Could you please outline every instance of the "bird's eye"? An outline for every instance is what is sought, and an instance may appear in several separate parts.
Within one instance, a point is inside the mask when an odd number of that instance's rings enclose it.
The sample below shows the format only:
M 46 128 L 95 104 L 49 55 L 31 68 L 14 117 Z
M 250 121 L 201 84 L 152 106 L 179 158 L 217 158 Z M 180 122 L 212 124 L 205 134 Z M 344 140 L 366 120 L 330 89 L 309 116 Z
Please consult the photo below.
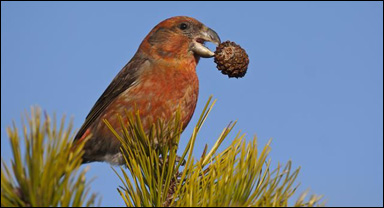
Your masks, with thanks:
M 180 29 L 182 30 L 186 30 L 188 28 L 188 24 L 184 23 L 181 23 L 179 26 Z

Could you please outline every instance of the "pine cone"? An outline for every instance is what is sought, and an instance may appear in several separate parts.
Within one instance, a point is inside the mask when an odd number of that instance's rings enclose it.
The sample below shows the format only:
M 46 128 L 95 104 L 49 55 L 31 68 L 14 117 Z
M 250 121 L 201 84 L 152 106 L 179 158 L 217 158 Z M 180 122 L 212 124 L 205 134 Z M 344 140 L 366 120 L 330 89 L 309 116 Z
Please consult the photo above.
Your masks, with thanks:
M 249 59 L 247 54 L 244 49 L 243 50 L 240 46 L 233 42 L 227 41 L 226 41 L 218 45 L 215 52 L 214 62 L 217 64 L 217 69 L 221 71 L 224 74 L 228 75 L 228 77 L 237 77 L 235 78 L 243 77 L 246 73 L 249 62 Z

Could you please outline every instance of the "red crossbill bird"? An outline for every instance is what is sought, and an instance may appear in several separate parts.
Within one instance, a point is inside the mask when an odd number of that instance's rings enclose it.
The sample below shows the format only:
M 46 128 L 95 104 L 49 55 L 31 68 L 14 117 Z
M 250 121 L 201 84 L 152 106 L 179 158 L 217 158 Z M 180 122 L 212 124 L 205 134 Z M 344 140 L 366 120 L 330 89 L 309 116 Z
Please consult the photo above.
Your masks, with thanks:
M 192 17 L 180 16 L 167 19 L 155 26 L 144 39 L 132 59 L 123 67 L 91 109 L 75 138 L 75 143 L 87 138 L 84 148 L 83 163 L 98 161 L 104 161 L 118 165 L 124 164 L 124 160 L 120 151 L 120 143 L 105 124 L 103 120 L 107 120 L 117 132 L 121 132 L 121 126 L 116 115 L 125 115 L 126 111 L 138 111 L 145 131 L 148 132 L 152 123 L 160 119 L 165 123 L 173 118 L 176 111 L 180 108 L 183 129 L 187 126 L 194 112 L 198 98 L 199 84 L 196 69 L 200 57 L 207 58 L 213 57 L 214 53 L 203 44 L 208 41 L 217 45 L 221 42 L 217 33 Z

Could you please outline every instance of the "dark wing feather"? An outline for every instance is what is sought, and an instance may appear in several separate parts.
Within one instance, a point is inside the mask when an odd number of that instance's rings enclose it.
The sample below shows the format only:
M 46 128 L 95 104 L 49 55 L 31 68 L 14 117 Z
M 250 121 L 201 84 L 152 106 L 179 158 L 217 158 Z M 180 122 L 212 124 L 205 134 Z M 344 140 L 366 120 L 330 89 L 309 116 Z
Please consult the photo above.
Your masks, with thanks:
M 137 73 L 140 69 L 140 68 L 147 59 L 140 57 L 136 55 L 136 56 L 131 59 L 131 61 L 126 64 L 113 80 L 101 96 L 96 102 L 87 116 L 85 121 L 75 137 L 74 141 L 75 141 L 82 137 L 82 136 L 89 127 L 99 116 L 112 101 L 120 94 L 130 87 L 135 80 L 136 80 L 139 73 Z

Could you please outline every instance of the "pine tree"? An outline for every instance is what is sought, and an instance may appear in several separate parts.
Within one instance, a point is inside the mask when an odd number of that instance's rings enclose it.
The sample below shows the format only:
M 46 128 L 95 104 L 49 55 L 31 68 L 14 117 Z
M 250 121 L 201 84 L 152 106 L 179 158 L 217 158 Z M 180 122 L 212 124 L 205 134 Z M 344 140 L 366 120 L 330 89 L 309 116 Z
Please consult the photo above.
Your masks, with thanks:
M 294 203 L 289 201 L 297 189 L 298 185 L 294 185 L 300 169 L 292 170 L 290 161 L 284 166 L 279 164 L 275 169 L 271 169 L 271 160 L 267 158 L 270 151 L 270 141 L 259 151 L 256 136 L 250 143 L 245 139 L 245 135 L 238 133 L 231 143 L 224 151 L 218 152 L 219 147 L 234 127 L 236 122 L 230 124 L 224 129 L 214 145 L 209 151 L 207 145 L 201 157 L 196 158 L 192 155 L 198 134 L 214 104 L 210 97 L 203 111 L 184 150 L 178 150 L 182 129 L 180 118 L 180 112 L 176 112 L 174 120 L 166 125 L 160 121 L 153 125 L 150 133 L 145 133 L 138 113 L 127 113 L 119 116 L 124 132 L 116 132 L 106 120 L 105 122 L 122 144 L 122 151 L 125 161 L 125 166 L 112 168 L 123 185 L 116 188 L 127 206 L 175 207 L 184 206 L 214 206 L 218 207 L 237 206 L 312 206 L 321 205 L 321 196 L 313 195 L 306 200 L 308 192 L 304 192 Z M 23 125 L 24 144 L 21 143 L 16 126 L 8 129 L 13 155 L 10 169 L 2 159 L 1 178 L 1 206 L 94 206 L 97 199 L 96 194 L 89 194 L 90 187 L 85 178 L 85 171 L 78 172 L 81 164 L 82 144 L 76 149 L 71 151 L 73 135 L 71 122 L 68 128 L 64 129 L 64 117 L 58 129 L 56 125 L 55 115 L 53 121 L 47 115 L 42 119 L 40 110 L 34 109 L 31 116 L 28 120 L 28 127 Z M 21 153 L 24 146 L 25 154 Z

